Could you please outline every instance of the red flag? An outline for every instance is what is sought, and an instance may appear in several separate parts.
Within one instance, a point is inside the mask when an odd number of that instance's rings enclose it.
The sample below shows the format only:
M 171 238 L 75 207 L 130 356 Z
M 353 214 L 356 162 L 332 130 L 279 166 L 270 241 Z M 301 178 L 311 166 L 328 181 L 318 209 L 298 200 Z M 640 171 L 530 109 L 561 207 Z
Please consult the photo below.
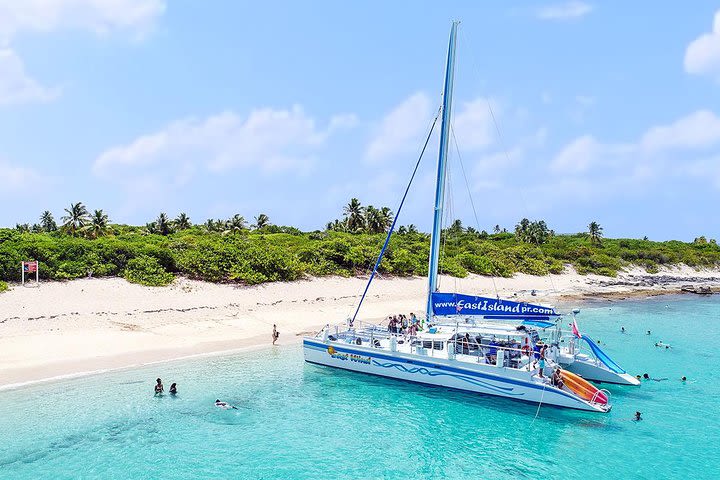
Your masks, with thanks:
M 577 338 L 581 338 L 581 335 L 578 329 L 575 318 L 573 320 L 571 327 L 572 325 L 572 332 Z

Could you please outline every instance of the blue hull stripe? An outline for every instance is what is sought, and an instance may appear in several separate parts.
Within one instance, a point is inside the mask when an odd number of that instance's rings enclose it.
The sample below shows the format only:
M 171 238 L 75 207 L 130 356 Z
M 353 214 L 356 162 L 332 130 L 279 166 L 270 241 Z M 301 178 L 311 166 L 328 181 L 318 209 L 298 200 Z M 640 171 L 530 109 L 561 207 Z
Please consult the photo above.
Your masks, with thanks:
M 334 344 L 331 346 L 336 350 L 342 352 L 373 357 L 393 361 L 400 361 L 414 365 L 463 374 L 464 375 L 488 379 L 498 382 L 503 383 L 541 390 L 550 390 L 555 393 L 560 394 L 577 402 L 584 403 L 583 401 L 563 391 L 552 387 L 544 386 L 518 380 L 505 378 L 471 370 L 467 370 L 445 365 L 429 363 L 422 360 L 410 359 L 394 357 L 379 353 L 362 350 L 356 350 Z M 320 351 L 326 351 L 329 345 L 304 339 L 302 346 Z

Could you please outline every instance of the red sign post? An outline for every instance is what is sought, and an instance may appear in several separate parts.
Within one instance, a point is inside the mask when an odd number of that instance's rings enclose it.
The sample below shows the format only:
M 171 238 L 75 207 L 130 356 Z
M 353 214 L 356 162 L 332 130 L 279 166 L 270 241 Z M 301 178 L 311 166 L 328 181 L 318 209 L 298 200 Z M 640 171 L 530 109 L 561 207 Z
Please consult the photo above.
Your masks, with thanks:
M 29 274 L 35 273 L 36 283 L 39 284 L 39 265 L 38 261 L 22 261 L 21 265 L 22 285 L 25 286 L 25 278 L 26 274 L 31 275 Z

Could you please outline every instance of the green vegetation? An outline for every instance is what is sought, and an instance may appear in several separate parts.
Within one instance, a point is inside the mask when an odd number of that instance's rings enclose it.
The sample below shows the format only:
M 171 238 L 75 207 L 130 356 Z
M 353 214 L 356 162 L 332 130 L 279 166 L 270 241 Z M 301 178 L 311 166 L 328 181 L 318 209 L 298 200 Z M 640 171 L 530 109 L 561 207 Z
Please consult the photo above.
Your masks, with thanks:
M 168 285 L 177 274 L 214 282 L 235 282 L 245 284 L 294 280 L 307 276 L 366 274 L 372 268 L 393 217 L 388 208 L 363 207 L 356 198 L 345 207 L 343 219 L 330 222 L 325 231 L 303 232 L 295 228 L 273 225 L 266 214 L 258 214 L 251 229 L 243 216 L 236 215 L 226 220 L 210 220 L 194 226 L 185 213 L 172 220 L 164 213 L 144 227 L 111 224 L 107 215 L 98 209 L 91 216 L 82 203 L 72 204 L 58 230 L 50 212 L 44 212 L 37 226 L 18 225 L 17 229 L 0 229 L 0 281 L 20 281 L 19 265 L 22 260 L 40 260 L 40 278 L 61 280 L 92 276 L 121 276 L 132 282 L 151 286 Z M 693 243 L 602 238 L 602 227 L 596 222 L 590 223 L 588 232 L 557 236 L 544 222 L 522 219 L 511 233 L 497 225 L 493 228 L 494 234 L 464 227 L 458 219 L 443 233 L 440 267 L 443 273 L 463 277 L 470 273 L 508 277 L 518 272 L 539 275 L 561 272 L 566 264 L 573 265 L 579 272 L 613 276 L 624 267 L 638 265 L 654 273 L 661 265 L 684 264 L 696 267 L 720 267 L 720 248 L 714 240 L 698 237 Z M 381 273 L 396 275 L 426 275 L 429 249 L 429 235 L 419 232 L 414 225 L 398 227 L 379 269 Z
M 8 290 L 9 289 L 8 284 L 4 281 L 0 281 L 0 293 Z

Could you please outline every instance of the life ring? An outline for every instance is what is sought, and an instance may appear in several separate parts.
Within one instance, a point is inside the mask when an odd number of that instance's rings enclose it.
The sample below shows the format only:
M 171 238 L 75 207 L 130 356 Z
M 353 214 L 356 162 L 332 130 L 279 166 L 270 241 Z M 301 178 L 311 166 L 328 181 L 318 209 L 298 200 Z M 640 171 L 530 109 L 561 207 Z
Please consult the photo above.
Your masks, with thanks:
M 530 346 L 528 337 L 525 337 L 525 343 L 521 348 L 521 352 L 526 355 L 529 356 L 530 356 L 531 348 Z

